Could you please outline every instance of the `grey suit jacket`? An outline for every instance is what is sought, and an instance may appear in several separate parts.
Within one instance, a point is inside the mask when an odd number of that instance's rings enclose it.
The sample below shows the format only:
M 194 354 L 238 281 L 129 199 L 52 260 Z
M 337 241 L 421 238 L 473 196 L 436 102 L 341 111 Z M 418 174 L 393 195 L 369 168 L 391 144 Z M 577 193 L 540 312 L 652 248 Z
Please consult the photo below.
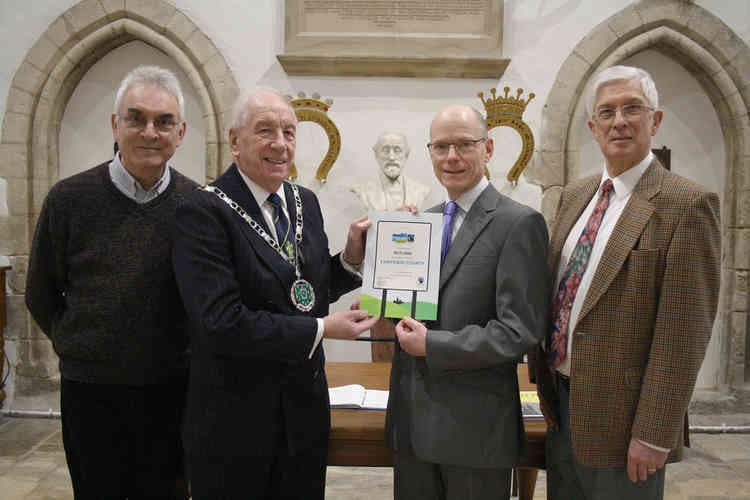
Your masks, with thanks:
M 479 468 L 507 468 L 518 463 L 523 436 L 516 365 L 525 353 L 544 338 L 548 308 L 550 283 L 547 265 L 548 237 L 545 221 L 539 213 L 502 195 L 491 184 L 481 194 L 469 211 L 451 246 L 441 271 L 438 320 L 428 324 L 426 357 L 412 357 L 397 347 L 393 362 L 386 428 L 387 441 L 395 451 L 414 455 L 427 462 Z M 429 211 L 442 212 L 442 204 Z

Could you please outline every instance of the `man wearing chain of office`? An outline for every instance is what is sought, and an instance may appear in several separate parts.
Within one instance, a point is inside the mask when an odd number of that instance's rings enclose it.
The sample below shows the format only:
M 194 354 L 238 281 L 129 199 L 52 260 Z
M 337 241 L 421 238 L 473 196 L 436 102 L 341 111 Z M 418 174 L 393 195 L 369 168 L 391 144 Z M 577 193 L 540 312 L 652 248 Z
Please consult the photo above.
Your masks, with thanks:
M 328 314 L 329 304 L 361 283 L 355 268 L 364 258 L 364 235 L 371 222 L 362 217 L 351 224 L 344 252 L 331 257 L 318 199 L 310 190 L 285 182 L 295 152 L 297 118 L 289 103 L 273 89 L 257 89 L 243 96 L 235 106 L 229 137 L 234 164 L 210 186 L 196 192 L 178 209 L 174 264 L 181 294 L 189 316 L 192 355 L 186 414 L 185 437 L 187 460 L 191 475 L 193 499 L 246 498 L 323 499 L 330 420 L 329 403 L 321 337 L 351 339 L 371 327 L 378 318 L 369 318 L 364 310 L 351 310 Z

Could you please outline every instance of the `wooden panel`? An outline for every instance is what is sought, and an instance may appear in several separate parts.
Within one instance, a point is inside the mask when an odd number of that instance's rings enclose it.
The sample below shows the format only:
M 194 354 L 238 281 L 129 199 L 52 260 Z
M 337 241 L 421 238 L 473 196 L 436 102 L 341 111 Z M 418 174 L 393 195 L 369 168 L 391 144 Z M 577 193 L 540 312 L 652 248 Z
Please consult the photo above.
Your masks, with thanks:
M 651 150 L 657 158 L 667 170 L 671 170 L 671 150 L 665 146 L 660 149 L 656 148 Z
M 369 410 L 341 409 L 331 409 L 331 434 L 329 442 L 329 465 L 374 466 L 391 466 L 391 452 L 385 441 L 385 411 Z M 355 363 L 331 362 L 326 364 L 326 373 L 330 387 L 357 383 L 371 389 L 388 389 L 391 363 Z M 525 428 L 528 444 L 526 452 L 521 461 L 521 467 L 544 468 L 544 441 L 546 433 L 546 424 L 542 421 L 525 422 Z M 529 382 L 526 365 L 518 365 L 519 386 L 521 390 L 535 390 L 535 386 Z
M 395 350 L 395 346 L 394 342 L 384 341 L 379 342 L 371 342 L 371 354 L 373 362 L 390 362 L 393 358 Z M 374 338 L 396 338 L 395 326 L 391 319 L 387 318 L 380 318 L 371 331 L 370 335 Z

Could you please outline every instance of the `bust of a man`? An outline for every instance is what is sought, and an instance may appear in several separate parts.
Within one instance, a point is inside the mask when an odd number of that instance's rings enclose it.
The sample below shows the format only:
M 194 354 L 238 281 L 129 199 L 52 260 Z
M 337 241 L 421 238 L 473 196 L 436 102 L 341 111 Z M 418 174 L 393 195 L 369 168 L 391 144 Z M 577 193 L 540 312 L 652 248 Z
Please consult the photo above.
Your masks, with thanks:
M 351 190 L 368 210 L 391 211 L 406 205 L 415 205 L 419 208 L 429 192 L 430 188 L 411 178 L 404 175 L 403 170 L 410 151 L 406 137 L 398 132 L 386 131 L 381 133 L 373 147 L 374 154 L 379 166 L 378 178 L 364 183 L 352 186 Z

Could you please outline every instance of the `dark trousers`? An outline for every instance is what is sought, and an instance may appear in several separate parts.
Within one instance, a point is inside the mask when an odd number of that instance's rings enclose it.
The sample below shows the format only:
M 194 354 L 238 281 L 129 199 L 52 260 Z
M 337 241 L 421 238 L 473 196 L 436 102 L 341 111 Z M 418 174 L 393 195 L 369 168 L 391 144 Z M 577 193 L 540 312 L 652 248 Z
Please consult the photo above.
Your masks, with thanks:
M 324 500 L 328 444 L 327 439 L 304 453 L 291 455 L 287 451 L 286 440 L 280 435 L 280 442 L 276 455 L 269 457 L 248 456 L 241 450 L 232 450 L 221 456 L 210 456 L 188 450 L 187 454 L 191 480 L 192 500 Z M 242 428 L 235 431 L 241 434 Z
M 63 379 L 61 383 L 61 405 L 63 444 L 76 500 L 101 499 L 174 499 L 177 480 L 181 478 L 183 456 L 180 438 L 180 422 L 184 402 L 185 384 L 183 380 L 171 384 L 142 386 L 130 386 L 84 383 Z
M 425 462 L 408 453 L 394 452 L 394 499 L 399 500 L 508 500 L 510 495 L 511 469 L 481 469 L 438 464 Z
M 547 491 L 547 500 L 662 500 L 664 493 L 665 467 L 650 475 L 648 481 L 630 482 L 626 468 L 593 468 L 582 465 L 573 454 L 569 431 L 569 385 L 558 377 L 559 411 L 560 416 L 558 429 L 555 433 L 548 431 L 546 439 Z

